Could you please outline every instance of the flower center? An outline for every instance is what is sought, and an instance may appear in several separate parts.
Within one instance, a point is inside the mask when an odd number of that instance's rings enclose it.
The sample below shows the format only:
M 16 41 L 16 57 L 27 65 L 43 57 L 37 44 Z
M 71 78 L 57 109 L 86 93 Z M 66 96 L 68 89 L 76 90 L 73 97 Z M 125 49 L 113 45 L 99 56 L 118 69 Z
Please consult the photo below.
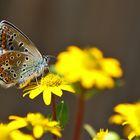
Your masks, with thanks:
M 64 82 L 62 78 L 60 76 L 53 74 L 48 74 L 48 75 L 41 79 L 41 85 L 43 85 L 49 87 L 59 86 L 62 85 L 63 81 Z

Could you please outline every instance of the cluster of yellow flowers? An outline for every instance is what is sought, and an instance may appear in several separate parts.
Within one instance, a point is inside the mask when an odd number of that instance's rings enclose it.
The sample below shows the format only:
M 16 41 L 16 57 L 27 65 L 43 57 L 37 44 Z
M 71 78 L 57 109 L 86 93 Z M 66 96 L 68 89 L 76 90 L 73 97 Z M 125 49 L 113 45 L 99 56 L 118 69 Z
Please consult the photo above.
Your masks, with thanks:
M 56 63 L 53 68 L 54 68 L 56 73 L 49 73 L 44 77 L 42 77 L 40 81 L 36 82 L 31 82 L 24 90 L 23 96 L 28 95 L 30 99 L 33 99 L 42 93 L 43 95 L 43 99 L 46 105 L 51 105 L 51 100 L 52 94 L 61 97 L 63 93 L 63 89 L 64 90 L 74 93 L 77 91 L 73 87 L 73 85 L 79 83 L 83 90 L 87 90 L 95 88 L 98 89 L 110 89 L 114 87 L 116 79 L 121 77 L 123 74 L 120 64 L 118 60 L 114 58 L 108 58 L 104 57 L 102 52 L 96 47 L 81 49 L 76 46 L 69 46 L 67 50 L 63 52 L 58 55 L 58 59 Z M 45 118 L 42 114 L 38 113 L 29 113 L 26 117 L 10 116 L 10 123 L 6 124 L 0 124 L 0 140 L 17 140 L 21 139 L 28 140 L 34 140 L 40 138 L 45 133 L 49 132 L 57 136 L 57 137 L 61 137 L 61 129 L 60 125 L 58 121 L 50 120 L 49 118 Z M 121 104 L 116 106 L 114 110 L 117 114 L 111 117 L 108 121 L 112 122 L 126 126 L 127 136 L 129 140 L 131 140 L 135 137 L 140 137 L 140 102 L 133 104 Z M 112 135 L 115 140 L 120 140 L 119 135 L 113 134 L 113 135 L 107 130 L 102 129 L 91 138 L 94 140 L 107 140 L 112 139 Z M 24 128 L 24 127 L 32 129 L 33 136 L 31 135 L 22 133 L 19 129 Z
M 42 137 L 43 134 L 48 132 L 57 136 L 57 137 L 61 137 L 61 129 L 59 123 L 60 122 L 50 120 L 49 118 L 45 118 L 42 114 L 38 113 L 28 113 L 26 117 L 12 116 L 9 117 L 9 118 L 11 121 L 7 124 L 1 124 L 0 127 L 0 140 L 21 140 L 19 139 L 28 140 L 35 140 L 35 138 L 39 138 Z M 22 133 L 19 129 L 21 129 L 22 128 L 30 128 L 33 132 L 33 136 L 31 135 Z

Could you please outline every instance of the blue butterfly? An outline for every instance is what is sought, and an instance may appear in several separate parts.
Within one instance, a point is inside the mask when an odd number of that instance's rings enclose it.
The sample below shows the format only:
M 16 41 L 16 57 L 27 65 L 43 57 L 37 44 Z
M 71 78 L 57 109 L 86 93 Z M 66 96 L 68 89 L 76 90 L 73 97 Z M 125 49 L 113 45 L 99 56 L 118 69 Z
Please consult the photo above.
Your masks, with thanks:
M 18 85 L 19 88 L 23 88 L 24 87 L 33 79 L 41 75 L 44 71 L 48 69 L 48 64 L 50 57 L 49 55 L 43 56 L 40 53 L 36 47 L 27 36 L 22 33 L 19 29 L 9 22 L 4 20 L 0 22 L 0 85 L 6 88 L 8 88 L 15 85 Z

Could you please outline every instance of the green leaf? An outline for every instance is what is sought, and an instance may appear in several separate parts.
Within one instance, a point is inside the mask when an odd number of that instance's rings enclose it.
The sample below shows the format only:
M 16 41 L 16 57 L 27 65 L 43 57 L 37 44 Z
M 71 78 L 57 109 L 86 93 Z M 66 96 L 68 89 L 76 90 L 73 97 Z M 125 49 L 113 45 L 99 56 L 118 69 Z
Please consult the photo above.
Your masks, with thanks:
M 57 121 L 61 122 L 60 123 L 61 128 L 64 129 L 64 128 L 68 121 L 69 115 L 67 106 L 65 102 L 63 100 L 61 103 L 57 104 L 56 113 L 57 117 Z

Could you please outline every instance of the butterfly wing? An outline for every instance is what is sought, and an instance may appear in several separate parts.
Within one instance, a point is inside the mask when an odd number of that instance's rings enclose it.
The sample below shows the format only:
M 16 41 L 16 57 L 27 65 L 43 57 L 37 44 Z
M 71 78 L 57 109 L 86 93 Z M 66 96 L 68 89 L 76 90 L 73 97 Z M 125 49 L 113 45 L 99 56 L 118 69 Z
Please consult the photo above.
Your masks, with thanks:
M 1 21 L 0 24 L 0 85 L 1 85 L 7 88 L 17 84 L 18 85 L 22 88 L 23 87 L 29 83 L 33 78 L 39 76 L 46 67 L 48 66 L 47 63 L 35 46 L 26 35 L 25 35 L 16 27 L 12 24 L 6 21 Z
M 25 84 L 26 86 L 30 81 L 32 79 L 36 76 L 37 76 L 37 71 L 39 67 L 37 66 L 39 66 L 33 58 L 33 56 L 23 52 L 15 51 L 10 51 L 5 53 L 0 56 L 0 85 L 7 88 L 17 84 L 21 87 L 22 86 L 23 88 Z
M 17 51 L 29 53 L 29 54 L 34 56 L 35 58 L 42 59 L 42 56 L 38 50 L 28 37 L 21 32 L 23 31 L 21 31 L 16 27 L 14 25 L 7 21 L 4 20 L 0 22 L 0 54 L 6 53 L 4 52 L 8 50 L 11 51 Z

